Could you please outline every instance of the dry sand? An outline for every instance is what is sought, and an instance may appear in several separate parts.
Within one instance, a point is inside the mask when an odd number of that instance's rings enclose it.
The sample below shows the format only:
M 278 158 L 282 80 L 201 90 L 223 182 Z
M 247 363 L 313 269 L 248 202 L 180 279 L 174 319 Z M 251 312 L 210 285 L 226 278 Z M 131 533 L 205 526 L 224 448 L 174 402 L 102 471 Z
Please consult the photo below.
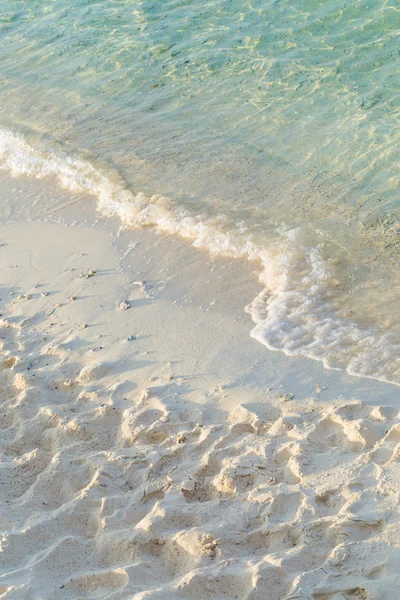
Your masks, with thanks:
M 148 232 L 119 232 L 115 222 L 97 221 L 90 201 L 58 192 L 57 202 L 41 183 L 11 182 L 2 176 L 0 243 L 1 300 L 0 491 L 1 547 L 0 598 L 25 600 L 101 599 L 290 600 L 350 600 L 395 599 L 399 597 L 400 568 L 400 419 L 397 388 L 324 370 L 320 364 L 268 352 L 248 336 L 252 323 L 242 309 L 257 289 L 257 280 L 246 265 L 220 259 L 214 261 L 183 242 Z

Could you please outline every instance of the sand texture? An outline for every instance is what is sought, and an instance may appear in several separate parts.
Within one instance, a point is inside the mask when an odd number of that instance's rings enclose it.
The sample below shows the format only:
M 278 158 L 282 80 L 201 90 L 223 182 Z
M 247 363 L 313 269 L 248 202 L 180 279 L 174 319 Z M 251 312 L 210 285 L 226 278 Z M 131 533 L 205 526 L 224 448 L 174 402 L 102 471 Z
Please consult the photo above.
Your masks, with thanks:
M 240 316 L 234 328 L 217 309 L 208 311 L 187 299 L 180 278 L 146 279 L 126 271 L 108 234 L 99 228 L 72 228 L 48 224 L 1 225 L 0 267 L 3 277 L 1 293 L 0 495 L 1 540 L 0 597 L 9 600 L 119 599 L 208 600 L 369 600 L 397 598 L 400 581 L 400 520 L 399 515 L 400 465 L 400 414 L 396 407 L 354 397 L 321 400 L 318 383 L 309 373 L 305 380 L 316 392 L 307 398 L 299 381 L 290 388 L 277 385 L 277 353 L 271 354 L 249 337 Z M 246 364 L 246 377 L 238 366 L 249 344 L 249 362 L 265 359 L 275 371 L 274 385 L 261 387 Z M 144 265 L 152 263 L 139 242 L 128 250 Z M 216 282 L 223 271 L 214 266 Z

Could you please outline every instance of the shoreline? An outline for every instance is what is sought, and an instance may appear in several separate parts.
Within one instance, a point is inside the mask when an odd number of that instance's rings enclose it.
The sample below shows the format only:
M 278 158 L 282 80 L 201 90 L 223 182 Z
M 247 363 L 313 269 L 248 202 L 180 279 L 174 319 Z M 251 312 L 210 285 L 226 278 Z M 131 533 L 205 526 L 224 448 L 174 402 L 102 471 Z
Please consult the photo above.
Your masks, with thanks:
M 0 574 L 2 598 L 27 600 L 38 594 L 45 600 L 88 598 L 121 599 L 288 600 L 294 598 L 387 598 L 399 584 L 398 489 L 399 402 L 397 386 L 352 377 L 343 372 L 325 371 L 321 363 L 271 352 L 250 337 L 251 320 L 242 310 L 260 286 L 246 261 L 214 258 L 176 238 L 147 230 L 121 230 L 118 221 L 97 216 L 93 201 L 57 189 L 51 182 L 13 180 L 15 192 L 6 187 L 12 181 L 1 173 L 0 200 L 4 208 L 0 234 L 2 369 L 1 506 L 3 558 Z
M 98 212 L 93 198 L 61 189 L 51 180 L 38 180 L 24 177 L 15 179 L 0 170 L 0 200 L 8 199 L 9 213 L 6 206 L 0 224 L 15 224 L 27 222 L 66 226 L 72 234 L 75 228 L 94 228 L 108 238 L 108 244 L 116 254 L 117 269 L 125 272 L 128 279 L 166 279 L 164 304 L 163 309 L 167 311 L 180 303 L 180 296 L 189 296 L 194 315 L 193 323 L 203 317 L 196 333 L 199 340 L 208 328 L 207 317 L 213 315 L 213 325 L 223 316 L 226 337 L 236 327 L 235 337 L 241 336 L 236 348 L 231 349 L 233 358 L 236 351 L 240 352 L 240 361 L 231 369 L 236 373 L 241 364 L 247 368 L 259 365 L 251 375 L 263 391 L 271 386 L 271 372 L 268 365 L 273 363 L 272 374 L 293 372 L 295 385 L 305 386 L 302 399 L 315 395 L 315 390 L 305 382 L 313 378 L 321 388 L 325 388 L 323 396 L 328 401 L 342 395 L 348 398 L 361 393 L 364 401 L 373 401 L 378 394 L 384 401 L 395 403 L 399 387 L 394 384 L 347 374 L 345 370 L 326 369 L 321 362 L 307 357 L 289 356 L 278 350 L 270 350 L 250 335 L 254 324 L 246 308 L 262 291 L 258 274 L 247 260 L 211 255 L 203 249 L 194 247 L 189 240 L 150 228 L 133 229 L 125 226 L 115 217 L 107 217 Z M 290 380 L 278 376 L 276 381 L 272 381 L 272 386 L 290 386 Z M 137 248 L 141 250 L 133 265 L 128 259 Z M 335 396 L 327 391 L 331 388 L 336 389 Z M 216 345 L 224 343 L 223 335 Z M 308 374 L 302 382 L 302 373 Z M 196 349 L 193 342 L 191 349 Z
M 98 211 L 105 217 L 118 218 L 122 226 L 134 229 L 148 227 L 179 238 L 212 256 L 247 261 L 257 274 L 261 290 L 245 303 L 254 323 L 252 335 L 270 350 L 283 352 L 289 356 L 307 357 L 322 362 L 326 368 L 346 370 L 349 374 L 400 386 L 398 364 L 394 358 L 400 351 L 400 335 L 394 318 L 398 297 L 396 282 L 397 272 L 383 261 L 376 265 L 374 253 L 359 241 L 351 248 L 358 258 L 350 261 L 348 233 L 342 232 L 337 239 L 317 221 L 314 226 L 290 224 L 284 220 L 266 219 L 265 228 L 257 229 L 262 222 L 262 212 L 253 227 L 247 227 L 240 214 L 220 212 L 202 212 L 201 206 L 182 206 L 175 200 L 157 193 L 152 195 L 133 191 L 115 170 L 61 152 L 55 153 L 39 144 L 38 148 L 6 129 L 0 129 L 0 161 L 20 181 L 27 177 L 40 179 L 45 187 L 49 185 L 49 180 L 78 197 L 86 195 L 95 199 Z

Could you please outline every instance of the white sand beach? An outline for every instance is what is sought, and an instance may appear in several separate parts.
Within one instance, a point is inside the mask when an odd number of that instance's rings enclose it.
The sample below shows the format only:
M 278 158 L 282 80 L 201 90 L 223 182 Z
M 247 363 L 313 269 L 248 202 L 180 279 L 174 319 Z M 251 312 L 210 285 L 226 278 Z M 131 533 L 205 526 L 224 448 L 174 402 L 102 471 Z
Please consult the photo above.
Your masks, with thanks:
M 1 365 L 0 505 L 1 533 L 0 597 L 9 600 L 125 599 L 202 600 L 372 600 L 397 598 L 400 581 L 400 428 L 398 387 L 324 369 L 321 363 L 269 351 L 249 336 L 252 324 L 244 308 L 258 292 L 257 276 L 245 262 L 211 257 L 182 240 L 147 230 L 119 230 L 120 223 L 97 216 L 93 200 L 62 191 L 50 183 L 11 178 L 2 172 L 0 179 Z

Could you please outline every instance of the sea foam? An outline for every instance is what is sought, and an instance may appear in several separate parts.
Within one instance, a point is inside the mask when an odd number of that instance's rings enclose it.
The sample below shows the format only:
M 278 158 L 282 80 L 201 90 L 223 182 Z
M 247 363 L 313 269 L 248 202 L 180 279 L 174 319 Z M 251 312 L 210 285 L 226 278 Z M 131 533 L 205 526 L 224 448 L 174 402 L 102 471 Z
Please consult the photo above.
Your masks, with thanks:
M 191 213 L 171 199 L 160 195 L 147 195 L 131 191 L 117 173 L 107 174 L 87 161 L 31 145 L 23 137 L 4 128 L 0 128 L 0 166 L 10 171 L 13 176 L 25 176 L 56 179 L 62 187 L 74 192 L 89 194 L 97 199 L 97 208 L 104 216 L 119 217 L 126 227 L 152 226 L 163 232 L 178 235 L 191 241 L 194 246 L 206 250 L 215 255 L 246 259 L 258 265 L 262 289 L 258 295 L 246 308 L 255 323 L 251 335 L 271 350 L 280 350 L 286 354 L 308 357 L 322 362 L 326 368 L 342 369 L 353 375 L 400 384 L 400 369 L 399 360 L 400 341 L 394 334 L 378 332 L 374 327 L 362 327 L 354 320 L 343 317 L 340 312 L 341 284 L 337 277 L 335 261 L 324 255 L 323 244 L 310 245 L 305 242 L 300 229 L 280 227 L 277 231 L 277 240 L 266 246 L 259 245 L 245 227 L 221 217 L 215 219 Z

